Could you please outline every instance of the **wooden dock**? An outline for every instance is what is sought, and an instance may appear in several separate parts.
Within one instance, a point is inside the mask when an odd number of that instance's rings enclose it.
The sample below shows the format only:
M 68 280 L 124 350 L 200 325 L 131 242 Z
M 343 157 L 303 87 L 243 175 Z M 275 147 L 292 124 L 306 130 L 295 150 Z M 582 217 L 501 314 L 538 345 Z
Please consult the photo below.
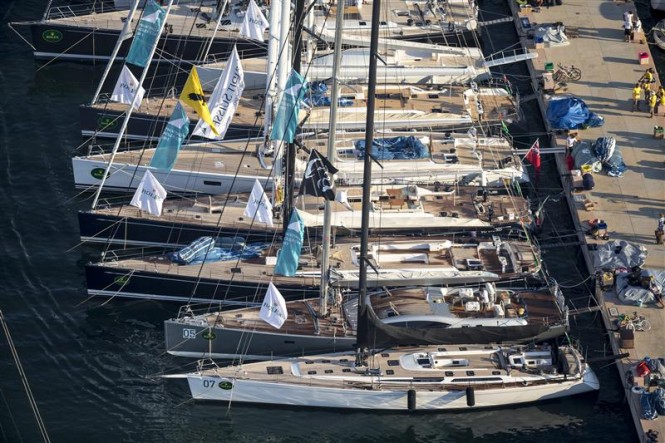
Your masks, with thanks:
M 628 170 L 620 177 L 609 177 L 605 171 L 594 174 L 595 188 L 590 191 L 575 191 L 563 154 L 556 154 L 557 162 L 573 216 L 578 226 L 580 244 L 603 243 L 602 239 L 594 240 L 584 235 L 590 219 L 601 219 L 607 221 L 609 238 L 643 244 L 648 250 L 645 268 L 665 269 L 665 245 L 655 245 L 655 232 L 659 212 L 665 212 L 665 140 L 655 138 L 654 126 L 665 127 L 665 109 L 661 108 L 659 114 L 652 119 L 645 110 L 632 112 L 631 90 L 648 67 L 654 67 L 649 45 L 643 35 L 637 35 L 634 43 L 624 43 L 622 24 L 624 10 L 636 10 L 634 2 L 598 0 L 565 0 L 563 5 L 521 13 L 514 1 L 510 1 L 515 18 L 515 24 L 523 45 L 538 53 L 538 58 L 528 61 L 534 87 L 542 91 L 540 84 L 547 63 L 573 65 L 582 69 L 582 79 L 555 88 L 555 94 L 572 94 L 585 101 L 590 110 L 604 116 L 605 124 L 601 127 L 576 131 L 579 140 L 592 143 L 600 136 L 614 136 Z M 646 432 L 651 429 L 665 436 L 665 417 L 650 421 L 640 419 L 639 394 L 634 394 L 628 384 L 626 374 L 646 356 L 665 357 L 665 310 L 651 305 L 640 307 L 623 304 L 614 291 L 603 292 L 598 289 L 596 294 L 614 354 L 630 353 L 628 357 L 616 361 L 640 441 L 647 442 Z M 560 22 L 569 29 L 570 45 L 551 48 L 548 44 L 536 46 L 523 27 L 525 16 L 532 27 Z M 646 317 L 653 326 L 649 332 L 635 332 L 634 343 L 621 342 L 616 325 L 616 315 L 635 312 Z M 550 147 L 566 147 L 566 133 L 555 133 L 551 136 Z M 589 248 L 582 246 L 589 273 L 594 273 Z M 548 96 L 543 92 L 537 95 L 544 117 Z M 640 64 L 640 53 L 648 53 L 647 64 Z M 643 386 L 643 378 L 635 376 L 635 384 Z

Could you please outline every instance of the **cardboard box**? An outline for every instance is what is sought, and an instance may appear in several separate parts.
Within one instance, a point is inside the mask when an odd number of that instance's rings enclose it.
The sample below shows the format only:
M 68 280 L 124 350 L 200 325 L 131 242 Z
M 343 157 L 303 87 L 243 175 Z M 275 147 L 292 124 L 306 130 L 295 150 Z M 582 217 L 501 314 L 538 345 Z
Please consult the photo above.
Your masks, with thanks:
M 649 64 L 649 54 L 646 52 L 640 52 L 638 55 L 638 60 L 640 65 L 644 65 Z
M 539 43 L 534 43 L 534 48 L 537 49 L 544 49 L 545 45 L 543 42 L 537 42 Z

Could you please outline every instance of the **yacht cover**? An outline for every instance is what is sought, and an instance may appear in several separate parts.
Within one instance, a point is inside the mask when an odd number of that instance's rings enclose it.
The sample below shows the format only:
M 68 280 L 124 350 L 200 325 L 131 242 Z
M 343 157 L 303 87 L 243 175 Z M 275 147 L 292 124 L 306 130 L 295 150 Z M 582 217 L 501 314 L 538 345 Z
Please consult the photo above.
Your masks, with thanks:
M 584 101 L 574 96 L 554 96 L 550 101 L 546 112 L 548 120 L 553 129 L 581 129 L 589 127 L 598 127 L 603 125 L 604 119 L 600 116 L 590 111 Z
M 658 291 L 662 292 L 665 285 L 665 271 L 659 270 L 646 269 L 642 271 L 641 275 L 648 278 L 652 278 L 652 284 L 649 289 L 642 286 L 633 286 L 629 284 L 629 272 L 617 274 L 616 279 L 616 289 L 619 299 L 625 303 L 634 304 L 639 306 L 656 302 L 655 301 L 654 291 Z
M 429 157 L 429 152 L 426 145 L 414 136 L 402 136 L 398 137 L 373 139 L 372 154 L 377 160 L 390 160 L 397 159 L 401 160 L 410 159 L 424 159 Z M 359 159 L 364 159 L 365 149 L 365 140 L 356 140 L 354 143 Z
M 609 270 L 617 269 L 628 270 L 636 266 L 642 266 L 646 259 L 647 251 L 644 246 L 622 240 L 612 240 L 599 247 L 596 251 L 593 258 L 594 266 L 596 270 Z
M 627 168 L 623 160 L 623 158 L 620 152 L 616 147 L 616 141 L 614 137 L 599 137 L 593 145 L 593 151 L 607 171 L 609 176 L 618 177 L 622 176 Z
M 534 32 L 534 41 L 541 41 L 547 44 L 546 46 L 553 47 L 566 46 L 570 44 L 568 37 L 565 34 L 565 28 L 562 24 L 558 26 L 541 26 L 536 28 Z
M 582 169 L 582 166 L 586 165 L 590 165 L 593 172 L 600 172 L 602 169 L 602 165 L 600 161 L 593 151 L 589 143 L 587 142 L 578 142 L 574 147 L 572 153 L 574 161 L 575 169 Z

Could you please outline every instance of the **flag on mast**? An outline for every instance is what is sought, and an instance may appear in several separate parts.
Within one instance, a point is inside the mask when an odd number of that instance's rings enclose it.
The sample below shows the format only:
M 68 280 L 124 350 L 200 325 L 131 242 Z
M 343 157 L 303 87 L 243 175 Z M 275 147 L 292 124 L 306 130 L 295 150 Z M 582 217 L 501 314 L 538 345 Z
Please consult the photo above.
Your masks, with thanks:
M 218 136 L 219 134 L 211 117 L 209 109 L 205 102 L 205 98 L 196 67 L 193 66 L 179 98 L 179 100 L 193 108 L 204 122 L 208 124 L 214 134 Z
M 288 313 L 285 300 L 277 288 L 270 281 L 269 286 L 263 301 L 259 315 L 260 318 L 272 326 L 278 329 L 282 326 L 288 317 Z
M 128 67 L 124 65 L 114 89 L 111 97 L 111 101 L 127 104 L 131 104 L 133 101 L 138 87 L 138 96 L 134 106 L 135 110 L 139 108 L 143 97 L 145 93 L 145 89 L 142 87 L 139 88 L 139 82 Z
M 143 13 L 135 32 L 128 54 L 126 58 L 126 62 L 142 67 L 144 67 L 149 63 L 152 50 L 156 40 L 159 38 L 162 28 L 162 24 L 166 15 L 166 11 L 162 8 L 153 0 L 148 0 L 143 9 Z
M 236 47 L 234 47 L 224 70 L 214 89 L 209 102 L 210 115 L 218 134 L 214 135 L 211 131 L 211 127 L 205 120 L 199 120 L 192 134 L 200 136 L 210 139 L 223 139 L 228 128 L 234 116 L 242 93 L 245 87 L 244 78 L 244 73 Z
M 310 195 L 323 197 L 325 199 L 331 201 L 335 201 L 335 189 L 330 174 L 334 174 L 339 171 L 322 155 L 316 149 L 312 149 L 309 158 L 300 189 L 300 195 Z
M 272 214 L 272 205 L 257 178 L 254 184 L 246 207 L 244 213 L 244 215 L 260 222 L 266 223 L 268 226 L 273 227 Z
M 156 149 L 150 163 L 151 167 L 164 171 L 170 171 L 174 165 L 183 142 L 189 133 L 189 120 L 183 106 L 178 102 L 171 117 L 160 138 Z
M 540 150 L 539 139 L 537 139 L 533 144 L 527 153 L 524 158 L 530 162 L 533 166 L 537 174 L 540 170 L 541 164 Z
M 146 170 L 140 182 L 130 203 L 130 205 L 134 206 L 153 215 L 157 216 L 161 216 L 163 202 L 167 195 L 167 192 L 149 170 Z
M 296 209 L 293 209 L 280 251 L 279 251 L 274 271 L 275 274 L 287 276 L 294 276 L 297 270 L 304 237 L 304 224 L 300 218 Z
M 305 79 L 296 71 L 292 70 L 286 84 L 285 89 L 281 98 L 272 129 L 270 137 L 271 140 L 282 140 L 291 143 L 293 142 L 298 123 L 298 116 L 300 109 L 300 104 L 305 92 Z
M 246 37 L 250 39 L 257 40 L 263 42 L 264 40 L 263 36 L 266 29 L 269 27 L 269 23 L 254 0 L 250 0 L 245 16 L 239 31 L 240 36 Z

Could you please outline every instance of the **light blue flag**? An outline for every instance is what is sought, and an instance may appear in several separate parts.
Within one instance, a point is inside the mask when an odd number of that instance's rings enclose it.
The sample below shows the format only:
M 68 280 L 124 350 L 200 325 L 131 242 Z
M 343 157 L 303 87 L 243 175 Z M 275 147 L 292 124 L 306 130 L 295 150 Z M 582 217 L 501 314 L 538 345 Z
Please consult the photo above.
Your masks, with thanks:
M 178 102 L 174 111 L 159 140 L 156 151 L 151 160 L 150 166 L 163 171 L 170 171 L 175 163 L 182 144 L 189 132 L 189 128 L 190 122 L 182 105 Z
M 160 35 L 166 11 L 162 8 L 153 0 L 148 0 L 145 5 L 142 16 L 136 29 L 130 49 L 125 61 L 141 67 L 145 67 L 149 63 L 153 45 Z
M 292 70 L 287 82 L 274 120 L 270 138 L 273 140 L 282 140 L 290 143 L 294 140 L 298 122 L 298 116 L 300 108 L 300 103 L 304 96 L 305 92 L 305 79 L 296 71 Z
M 297 210 L 293 209 L 282 245 L 277 258 L 277 262 L 273 273 L 285 276 L 295 276 L 303 243 L 305 226 L 298 214 Z

